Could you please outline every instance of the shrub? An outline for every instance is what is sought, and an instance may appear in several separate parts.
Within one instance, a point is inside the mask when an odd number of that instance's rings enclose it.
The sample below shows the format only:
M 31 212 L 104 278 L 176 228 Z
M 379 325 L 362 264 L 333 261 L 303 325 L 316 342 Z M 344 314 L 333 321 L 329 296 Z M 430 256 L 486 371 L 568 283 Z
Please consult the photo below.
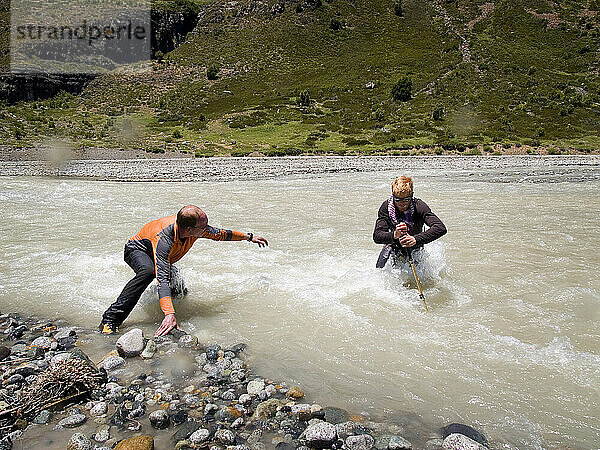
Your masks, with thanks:
M 403 17 L 404 15 L 402 4 L 402 0 L 395 0 L 393 6 L 395 15 L 399 17 Z
M 330 23 L 330 27 L 333 31 L 337 31 L 342 29 L 344 26 L 344 22 L 336 18 L 332 18 Z
M 311 100 L 310 95 L 310 91 L 307 89 L 300 93 L 299 104 L 302 106 L 310 106 Z
M 438 121 L 442 120 L 445 113 L 443 106 L 438 108 L 434 109 L 432 115 L 433 120 Z
M 162 62 L 164 57 L 164 53 L 162 51 L 158 50 L 155 53 L 155 60 L 159 62 Z
M 179 139 L 183 137 L 183 135 L 181 131 L 177 129 L 172 133 L 172 137 L 176 139 Z
M 392 89 L 391 94 L 394 100 L 399 101 L 403 101 L 405 102 L 411 100 L 412 96 L 412 80 L 408 78 L 403 78 L 396 83 Z
M 210 80 L 216 80 L 218 76 L 219 70 L 220 70 L 218 66 L 216 65 L 212 65 L 207 68 L 207 78 Z

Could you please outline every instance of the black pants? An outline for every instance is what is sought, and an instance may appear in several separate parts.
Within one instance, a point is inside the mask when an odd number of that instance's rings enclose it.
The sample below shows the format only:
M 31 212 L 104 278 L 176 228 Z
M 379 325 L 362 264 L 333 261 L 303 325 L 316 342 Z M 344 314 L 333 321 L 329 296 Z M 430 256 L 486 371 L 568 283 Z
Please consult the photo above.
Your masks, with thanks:
M 376 268 L 384 268 L 390 257 L 392 258 L 392 262 L 394 266 L 398 265 L 399 263 L 403 263 L 408 260 L 409 250 L 399 247 L 394 247 L 386 245 L 383 248 L 380 253 L 376 264 Z M 409 251 L 414 256 L 418 254 L 422 249 L 422 247 L 418 247 Z
M 102 323 L 110 323 L 117 327 L 122 324 L 137 303 L 145 289 L 152 281 L 155 277 L 155 267 L 153 258 L 144 251 L 126 245 L 124 252 L 124 261 L 134 270 L 135 276 L 125 286 L 117 299 L 103 314 Z

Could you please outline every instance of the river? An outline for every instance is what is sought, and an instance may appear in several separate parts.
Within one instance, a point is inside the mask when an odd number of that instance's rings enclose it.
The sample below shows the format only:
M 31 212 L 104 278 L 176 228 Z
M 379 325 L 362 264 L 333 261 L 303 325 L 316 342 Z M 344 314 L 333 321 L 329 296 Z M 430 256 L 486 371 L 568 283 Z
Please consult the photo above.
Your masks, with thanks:
M 445 223 L 450 233 L 427 247 L 428 258 L 418 265 L 430 313 L 425 310 L 406 268 L 374 269 L 380 247 L 372 242 L 373 226 L 380 203 L 389 196 L 391 180 L 400 173 L 390 171 L 299 175 L 260 180 L 189 182 L 120 182 L 48 177 L 0 177 L 0 220 L 3 236 L 0 252 L 0 309 L 51 318 L 63 318 L 81 327 L 96 327 L 104 309 L 114 300 L 133 273 L 122 259 L 123 243 L 150 219 L 175 213 L 182 204 L 192 203 L 204 208 L 213 226 L 253 232 L 268 238 L 270 247 L 264 250 L 246 242 L 214 242 L 200 239 L 178 265 L 189 288 L 189 296 L 175 305 L 181 326 L 205 342 L 248 343 L 251 362 L 261 376 L 294 381 L 316 402 L 402 423 L 409 428 L 430 429 L 455 421 L 472 425 L 492 440 L 523 448 L 597 448 L 600 442 L 600 302 L 599 165 L 581 171 L 572 165 L 530 174 L 499 169 L 413 168 L 407 173 L 415 179 L 415 196 L 422 198 Z M 156 329 L 162 314 L 149 289 L 122 329 L 141 327 L 148 336 Z

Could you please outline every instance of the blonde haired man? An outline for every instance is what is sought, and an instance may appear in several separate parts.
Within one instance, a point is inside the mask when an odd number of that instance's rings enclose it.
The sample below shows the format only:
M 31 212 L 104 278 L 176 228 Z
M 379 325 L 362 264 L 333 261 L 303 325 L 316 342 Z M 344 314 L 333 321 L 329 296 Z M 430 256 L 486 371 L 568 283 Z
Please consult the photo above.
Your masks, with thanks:
M 437 239 L 447 233 L 445 225 L 431 210 L 427 204 L 413 195 L 413 182 L 410 177 L 402 176 L 395 179 L 392 183 L 392 196 L 380 206 L 373 234 L 374 243 L 385 244 L 379 256 L 376 267 L 383 268 L 391 255 L 395 257 L 408 255 L 408 251 L 420 250 L 424 245 Z M 429 229 L 422 231 L 425 224 Z

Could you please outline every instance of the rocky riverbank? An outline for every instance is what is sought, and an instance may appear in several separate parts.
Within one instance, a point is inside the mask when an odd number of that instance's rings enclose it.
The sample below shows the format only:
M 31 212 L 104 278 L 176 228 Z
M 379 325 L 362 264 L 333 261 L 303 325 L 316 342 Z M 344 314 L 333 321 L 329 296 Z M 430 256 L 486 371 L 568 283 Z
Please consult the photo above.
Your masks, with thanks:
M 489 180 L 501 182 L 561 182 L 565 181 L 574 182 L 600 179 L 600 155 L 575 156 L 524 156 L 520 155 L 504 156 L 412 156 L 408 157 L 386 156 L 344 157 L 334 156 L 286 157 L 275 158 L 251 157 L 187 158 L 183 157 L 167 159 L 72 159 L 64 154 L 55 154 L 48 160 L 24 161 L 0 161 L 0 176 L 53 176 L 87 178 L 97 180 L 126 181 L 209 181 L 254 180 L 289 176 L 334 173 L 389 171 L 405 172 L 427 169 L 447 169 L 447 176 L 462 176 L 480 179 L 483 175 Z
M 431 432 L 428 438 L 411 442 L 405 438 L 403 428 L 395 424 L 376 422 L 350 412 L 309 401 L 300 387 L 259 377 L 245 361 L 245 345 L 202 345 L 195 336 L 181 332 L 155 339 L 145 339 L 142 330 L 133 329 L 122 335 L 104 336 L 92 331 L 10 314 L 0 315 L 0 370 L 2 381 L 0 392 L 0 448 L 94 450 L 189 449 L 302 449 L 319 448 L 342 449 L 461 449 L 510 448 L 499 444 L 488 444 L 484 436 L 466 425 L 452 424 Z M 91 348 L 94 353 L 109 351 L 95 364 L 81 348 Z

